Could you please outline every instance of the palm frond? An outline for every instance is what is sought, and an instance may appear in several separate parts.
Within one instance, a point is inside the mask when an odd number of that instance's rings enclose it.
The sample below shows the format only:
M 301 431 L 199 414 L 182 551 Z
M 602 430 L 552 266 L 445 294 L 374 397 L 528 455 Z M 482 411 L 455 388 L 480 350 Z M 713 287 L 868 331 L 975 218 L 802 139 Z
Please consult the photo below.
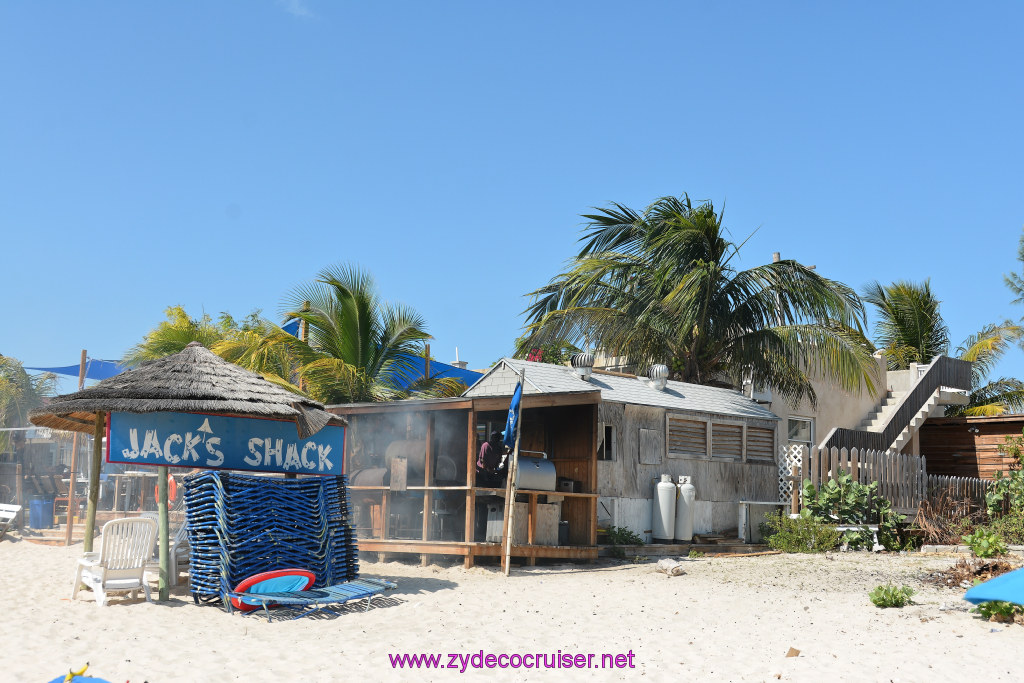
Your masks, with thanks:
M 1018 245 L 1017 260 L 1021 263 L 1022 269 L 1022 274 L 1010 273 L 1004 275 L 1004 281 L 1007 287 L 1016 298 L 1011 302 L 1015 304 L 1024 303 L 1024 232 L 1023 230 Z
M 844 386 L 872 387 L 873 378 L 862 375 L 856 383 L 852 375 L 877 368 L 863 339 L 865 316 L 863 306 L 853 290 L 790 260 L 739 272 L 730 264 L 740 248 L 727 239 L 721 215 L 709 201 L 695 203 L 685 196 L 659 198 L 640 213 L 618 204 L 584 216 L 588 223 L 581 240 L 585 245 L 566 270 L 530 295 L 524 335 L 517 341 L 518 352 L 547 343 L 570 343 L 584 348 L 596 344 L 606 353 L 628 357 L 631 363 L 640 366 L 656 362 L 669 364 L 676 379 L 718 385 L 756 363 L 761 380 L 789 397 L 814 396 L 808 371 L 843 378 Z M 750 335 L 789 325 L 802 332 L 765 334 L 760 340 Z

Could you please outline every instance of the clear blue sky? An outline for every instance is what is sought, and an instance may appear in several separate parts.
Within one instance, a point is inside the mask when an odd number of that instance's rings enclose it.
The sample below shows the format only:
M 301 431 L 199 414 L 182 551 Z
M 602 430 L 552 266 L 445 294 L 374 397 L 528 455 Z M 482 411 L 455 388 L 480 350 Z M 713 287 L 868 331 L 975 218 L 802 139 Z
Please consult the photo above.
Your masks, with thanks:
M 986 322 L 1024 315 L 1002 283 L 1002 274 L 1021 266 L 1014 257 L 1024 218 L 1024 153 L 1021 43 L 1024 12 L 1017 3 L 622 3 L 352 2 L 247 0 L 234 2 L 0 3 L 0 206 L 4 294 L 0 299 L 0 351 L 31 365 L 75 364 L 83 347 L 95 358 L 117 358 L 162 319 L 165 307 L 180 303 L 191 313 L 276 314 L 283 294 L 330 263 L 356 262 L 374 273 L 385 297 L 414 306 L 427 318 L 438 360 L 453 361 L 456 345 L 471 367 L 483 367 L 509 352 L 521 329 L 524 294 L 545 283 L 574 252 L 583 212 L 614 200 L 639 209 L 660 195 L 685 193 L 725 204 L 726 222 L 738 242 L 760 228 L 743 250 L 743 268 L 767 262 L 775 250 L 859 289 L 870 280 L 931 279 L 955 344 Z M 1015 350 L 999 371 L 1024 377 L 1024 352 Z

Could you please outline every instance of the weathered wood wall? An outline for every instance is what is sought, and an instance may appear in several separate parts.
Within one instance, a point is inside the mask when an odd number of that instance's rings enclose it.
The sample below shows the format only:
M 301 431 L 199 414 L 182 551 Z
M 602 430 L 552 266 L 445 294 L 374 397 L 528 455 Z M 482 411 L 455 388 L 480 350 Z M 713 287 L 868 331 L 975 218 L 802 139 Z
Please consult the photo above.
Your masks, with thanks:
M 614 461 L 598 461 L 598 491 L 601 496 L 600 516 L 608 521 L 617 512 L 621 518 L 617 523 L 640 533 L 649 530 L 639 528 L 650 516 L 639 508 L 652 498 L 654 485 L 661 475 L 690 476 L 697 492 L 695 531 L 703 533 L 736 529 L 739 500 L 775 501 L 778 497 L 777 468 L 773 460 L 747 460 L 710 457 L 687 457 L 669 456 L 665 443 L 667 410 L 656 407 L 602 403 L 599 408 L 599 424 L 615 426 Z M 695 419 L 715 421 L 718 416 L 694 413 Z M 757 427 L 775 426 L 757 420 Z M 599 428 L 599 438 L 604 439 L 604 430 Z M 683 415 L 673 410 L 672 415 Z
M 920 451 L 927 459 L 929 474 L 992 479 L 997 471 L 1008 471 L 1015 461 L 998 450 L 1004 444 L 1006 436 L 1020 436 L 1024 427 L 1024 417 L 1014 416 L 1009 418 L 935 418 L 927 420 L 919 431 Z M 970 432 L 971 428 L 978 429 L 977 433 Z

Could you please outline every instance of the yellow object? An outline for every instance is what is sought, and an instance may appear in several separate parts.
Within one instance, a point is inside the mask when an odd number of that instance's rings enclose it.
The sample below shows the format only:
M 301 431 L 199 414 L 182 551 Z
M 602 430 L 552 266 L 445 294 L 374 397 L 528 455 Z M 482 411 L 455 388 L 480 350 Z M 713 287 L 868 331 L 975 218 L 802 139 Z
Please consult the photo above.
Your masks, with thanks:
M 80 676 L 84 675 L 90 664 L 87 661 L 86 665 L 76 672 L 76 671 L 69 670 L 69 672 L 64 679 L 64 683 L 70 683 L 76 676 Z

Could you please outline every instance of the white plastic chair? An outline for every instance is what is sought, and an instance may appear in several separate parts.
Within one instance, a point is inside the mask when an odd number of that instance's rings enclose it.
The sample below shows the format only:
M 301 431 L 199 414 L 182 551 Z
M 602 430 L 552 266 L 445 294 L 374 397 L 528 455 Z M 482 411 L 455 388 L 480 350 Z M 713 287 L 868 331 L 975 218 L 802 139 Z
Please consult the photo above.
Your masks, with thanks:
M 72 596 L 74 600 L 83 584 L 90 588 L 95 594 L 98 605 L 105 606 L 107 598 L 106 593 L 112 591 L 129 591 L 132 598 L 136 597 L 140 588 L 144 591 L 146 600 L 151 602 L 150 590 L 145 578 L 145 569 L 152 552 L 157 526 L 153 520 L 144 518 L 115 519 L 102 526 L 101 549 L 98 553 L 87 553 L 78 563 Z
M 0 504 L 0 538 L 1 540 L 14 521 L 18 514 L 22 509 L 22 505 L 4 504 Z
M 167 578 L 169 588 L 177 586 L 179 573 L 188 572 L 190 567 L 190 548 L 187 535 L 187 525 L 183 522 L 178 528 L 174 536 L 169 539 L 169 574 Z M 159 562 L 159 550 L 158 539 L 155 539 L 153 554 L 147 564 L 147 571 L 158 575 L 160 567 Z M 142 513 L 142 517 L 150 517 L 149 513 Z M 153 513 L 152 518 L 156 521 L 157 514 Z

